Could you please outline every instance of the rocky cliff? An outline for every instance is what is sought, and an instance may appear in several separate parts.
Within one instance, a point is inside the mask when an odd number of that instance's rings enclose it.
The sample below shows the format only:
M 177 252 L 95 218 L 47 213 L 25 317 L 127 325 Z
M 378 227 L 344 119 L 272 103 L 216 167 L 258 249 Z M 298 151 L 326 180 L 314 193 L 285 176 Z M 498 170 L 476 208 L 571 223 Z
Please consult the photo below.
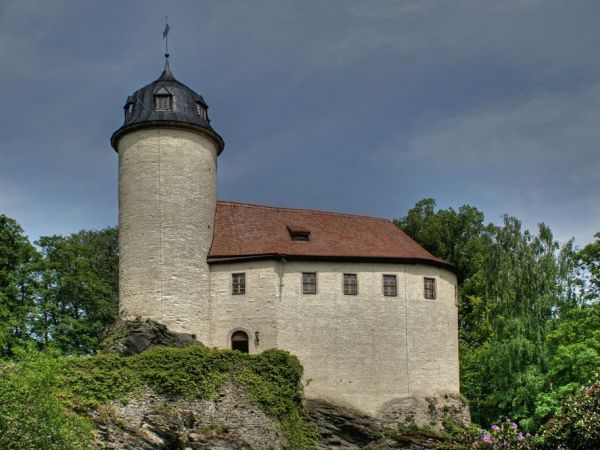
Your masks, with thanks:
M 449 446 L 453 440 L 437 432 L 414 429 L 414 417 L 402 417 L 409 429 L 317 400 L 304 401 L 302 394 L 302 369 L 296 357 L 284 351 L 271 350 L 255 355 L 204 347 L 191 336 L 172 333 L 160 324 L 145 321 L 117 324 L 106 337 L 100 353 L 87 357 L 61 357 L 57 355 L 32 353 L 20 362 L 0 367 L 0 447 L 10 449 L 62 450 L 117 449 L 145 450 L 156 449 L 194 450 L 199 449 L 405 449 L 462 448 Z M 431 425 L 436 425 L 440 414 L 450 411 L 448 407 L 438 409 L 433 402 L 429 408 Z

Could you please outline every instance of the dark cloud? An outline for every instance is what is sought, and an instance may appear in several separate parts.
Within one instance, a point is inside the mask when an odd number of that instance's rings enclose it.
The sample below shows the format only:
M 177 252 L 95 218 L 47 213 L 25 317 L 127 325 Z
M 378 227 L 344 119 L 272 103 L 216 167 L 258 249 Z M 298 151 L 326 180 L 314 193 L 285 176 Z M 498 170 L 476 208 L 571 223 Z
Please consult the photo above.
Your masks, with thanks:
M 176 77 L 204 94 L 211 108 L 213 123 L 227 143 L 219 162 L 219 197 L 232 200 L 353 212 L 394 218 L 404 214 L 415 201 L 427 196 L 437 198 L 441 207 L 474 204 L 496 221 L 503 212 L 519 216 L 529 228 L 544 220 L 563 241 L 574 235 L 580 245 L 591 240 L 594 232 L 600 231 L 599 178 L 600 64 L 596 54 L 600 44 L 600 28 L 596 27 L 600 4 L 593 0 L 576 2 L 508 0 L 501 2 L 417 0 L 413 1 L 240 1 L 108 1 L 98 2 L 13 0 L 0 3 L 0 53 L 5 119 L 0 122 L 0 210 L 16 218 L 33 237 L 115 224 L 117 219 L 116 156 L 108 144 L 109 135 L 121 125 L 123 101 L 132 91 L 157 77 L 161 70 L 163 16 L 170 15 L 172 66 Z

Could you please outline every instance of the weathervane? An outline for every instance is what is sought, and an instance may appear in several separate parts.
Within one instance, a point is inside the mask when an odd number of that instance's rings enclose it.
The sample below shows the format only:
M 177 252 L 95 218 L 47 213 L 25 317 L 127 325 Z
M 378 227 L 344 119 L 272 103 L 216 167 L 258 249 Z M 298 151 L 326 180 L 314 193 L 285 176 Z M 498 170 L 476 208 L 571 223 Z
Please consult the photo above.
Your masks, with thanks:
M 170 28 L 168 22 L 168 18 L 169 17 L 165 16 L 165 27 L 163 33 L 163 39 L 165 39 L 165 57 L 168 58 L 169 58 L 168 42 L 168 35 Z

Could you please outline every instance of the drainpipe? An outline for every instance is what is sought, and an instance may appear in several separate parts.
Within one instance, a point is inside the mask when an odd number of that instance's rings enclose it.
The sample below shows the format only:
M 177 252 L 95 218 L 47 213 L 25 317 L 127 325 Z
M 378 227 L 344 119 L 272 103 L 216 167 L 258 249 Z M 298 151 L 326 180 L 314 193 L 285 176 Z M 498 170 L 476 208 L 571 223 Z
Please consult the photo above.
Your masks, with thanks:
M 285 255 L 281 255 L 281 269 L 278 275 L 279 275 L 279 299 L 281 303 L 283 286 L 284 286 L 283 279 L 285 268 L 286 258 L 285 260 Z

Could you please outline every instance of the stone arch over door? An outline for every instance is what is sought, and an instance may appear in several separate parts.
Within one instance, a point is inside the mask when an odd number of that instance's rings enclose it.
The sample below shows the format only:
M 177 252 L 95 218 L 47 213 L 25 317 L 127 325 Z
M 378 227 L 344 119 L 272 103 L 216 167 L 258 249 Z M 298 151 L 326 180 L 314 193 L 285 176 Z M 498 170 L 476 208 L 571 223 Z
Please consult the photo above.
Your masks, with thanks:
M 250 333 L 244 329 L 235 329 L 230 333 L 229 340 L 229 348 L 240 351 L 244 353 L 250 353 L 251 347 L 251 340 Z

